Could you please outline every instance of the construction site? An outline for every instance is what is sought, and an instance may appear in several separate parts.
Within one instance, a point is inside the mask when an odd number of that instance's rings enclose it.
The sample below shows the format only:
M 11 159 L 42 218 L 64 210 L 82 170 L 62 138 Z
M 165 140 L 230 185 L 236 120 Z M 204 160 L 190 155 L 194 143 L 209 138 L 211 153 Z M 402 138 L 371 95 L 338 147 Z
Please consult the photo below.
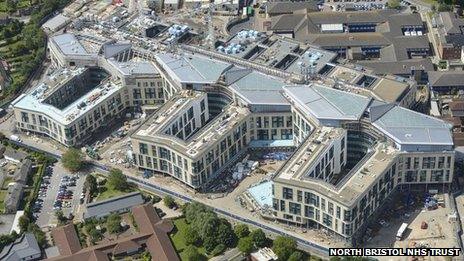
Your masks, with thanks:
M 457 219 L 456 209 L 453 201 L 449 194 L 437 194 L 424 197 L 423 193 L 411 196 L 409 200 L 395 201 L 395 207 L 387 209 L 380 215 L 378 220 L 370 226 L 369 232 L 366 236 L 366 242 L 365 247 L 384 247 L 407 248 L 435 248 L 439 247 L 448 248 L 459 248 L 458 234 L 459 228 L 459 223 Z M 405 260 L 448 260 L 445 258 L 440 258 L 434 257 L 434 259 L 405 257 Z M 387 258 L 377 257 L 381 260 L 390 260 Z M 405 227 L 404 231 L 400 231 L 402 226 Z

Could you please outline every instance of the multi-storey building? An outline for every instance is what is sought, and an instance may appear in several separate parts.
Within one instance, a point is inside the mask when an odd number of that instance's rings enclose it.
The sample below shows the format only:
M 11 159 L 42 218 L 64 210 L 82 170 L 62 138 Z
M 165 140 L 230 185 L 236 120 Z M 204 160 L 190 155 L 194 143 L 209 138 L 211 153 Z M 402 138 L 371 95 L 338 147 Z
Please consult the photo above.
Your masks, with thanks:
M 383 204 L 396 187 L 407 185 L 423 185 L 430 186 L 448 184 L 452 181 L 454 160 L 453 142 L 450 130 L 450 125 L 440 120 L 391 104 L 385 103 L 363 96 L 313 84 L 309 86 L 285 87 L 285 95 L 291 104 L 294 121 L 294 140 L 299 147 L 292 156 L 279 171 L 273 180 L 273 217 L 279 220 L 303 226 L 323 227 L 353 243 L 365 230 L 367 221 Z
M 73 34 L 65 34 L 50 38 L 50 48 L 61 50 L 60 52 L 51 51 L 50 57 L 57 68 L 30 92 L 19 96 L 11 105 L 13 107 L 16 120 L 16 127 L 21 130 L 45 135 L 67 146 L 74 146 L 83 145 L 97 131 L 111 124 L 122 117 L 127 109 L 150 111 L 162 105 L 166 99 L 170 98 L 176 90 L 171 89 L 159 72 L 154 63 L 135 57 L 130 44 L 105 44 L 95 49 L 101 49 L 101 53 L 83 54 L 85 50 L 84 45 Z M 75 59 L 74 51 L 84 56 L 83 60 L 68 63 L 68 59 Z
M 142 169 L 170 175 L 190 186 L 197 189 L 202 187 L 218 175 L 227 166 L 245 152 L 249 142 L 248 125 L 249 109 L 231 105 L 224 108 L 222 113 L 216 116 L 214 120 L 209 121 L 208 101 L 206 93 L 191 91 L 183 91 L 170 100 L 147 121 L 131 136 L 132 146 L 134 152 L 136 165 Z
M 47 136 L 67 146 L 82 144 L 97 130 L 106 126 L 121 115 L 125 108 L 126 96 L 122 95 L 122 83 L 110 79 L 107 72 L 98 68 L 79 68 L 74 70 L 66 69 L 58 70 L 46 80 L 38 85 L 32 92 L 20 95 L 12 104 L 16 121 L 16 127 L 21 130 L 33 132 Z

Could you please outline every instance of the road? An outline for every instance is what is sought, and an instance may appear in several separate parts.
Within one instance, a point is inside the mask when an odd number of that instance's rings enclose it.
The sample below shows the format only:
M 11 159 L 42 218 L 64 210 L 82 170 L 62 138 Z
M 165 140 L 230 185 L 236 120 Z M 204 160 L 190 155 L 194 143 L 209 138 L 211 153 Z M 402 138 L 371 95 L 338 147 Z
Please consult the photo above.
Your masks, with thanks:
M 261 228 L 265 232 L 270 234 L 286 236 L 290 237 L 296 240 L 300 249 L 327 257 L 329 249 L 325 247 L 303 238 L 289 233 L 282 228 L 270 226 L 266 224 L 237 215 L 228 210 L 212 205 L 208 205 L 217 213 L 223 216 L 248 225 Z M 148 182 L 140 178 L 129 175 L 126 176 L 128 180 L 147 190 L 158 194 L 169 195 L 186 202 L 192 202 L 197 201 L 193 198 L 160 186 Z M 39 148 L 33 144 L 28 145 L 28 144 L 17 142 L 10 140 L 11 142 L 34 151 L 38 151 L 59 159 L 61 158 L 61 154 L 51 151 Z M 92 161 L 89 163 L 93 166 L 94 170 L 104 173 L 108 173 L 111 168 L 97 162 Z

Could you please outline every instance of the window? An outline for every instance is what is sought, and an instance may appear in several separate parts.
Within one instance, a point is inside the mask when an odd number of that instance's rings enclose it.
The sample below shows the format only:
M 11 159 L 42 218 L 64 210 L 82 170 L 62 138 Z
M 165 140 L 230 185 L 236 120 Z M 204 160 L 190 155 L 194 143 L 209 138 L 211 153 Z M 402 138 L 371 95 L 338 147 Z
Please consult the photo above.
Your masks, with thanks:
M 289 202 L 289 211 L 291 214 L 300 215 L 301 215 L 301 205 L 297 203 Z
M 422 167 L 424 169 L 431 169 L 435 168 L 435 157 L 425 157 L 423 158 Z
M 330 215 L 323 213 L 323 221 L 322 223 L 326 225 L 328 227 L 332 227 L 332 217 Z
M 298 190 L 297 193 L 297 200 L 298 202 L 302 202 L 302 191 Z
M 136 99 L 140 99 L 142 98 L 141 94 L 141 90 L 139 89 L 134 89 L 133 92 L 133 98 Z
M 314 207 L 310 206 L 305 206 L 305 211 L 304 216 L 310 218 L 314 218 Z
M 273 128 L 284 127 L 284 117 L 282 116 L 273 116 L 272 119 L 272 126 Z
M 431 181 L 443 181 L 444 176 L 443 175 L 443 170 L 433 170 L 431 174 Z
M 147 144 L 141 143 L 139 143 L 139 150 L 140 154 L 143 154 L 148 155 L 148 148 Z
M 286 127 L 291 127 L 292 125 L 292 116 L 287 116 L 286 119 Z
M 293 189 L 289 188 L 283 187 L 283 197 L 284 199 L 288 199 L 292 200 L 293 198 Z
M 421 170 L 420 172 L 419 181 L 422 182 L 426 182 L 427 180 L 427 171 L 425 170 Z
M 281 129 L 281 139 L 285 140 L 289 140 L 293 139 L 293 136 L 292 129 Z

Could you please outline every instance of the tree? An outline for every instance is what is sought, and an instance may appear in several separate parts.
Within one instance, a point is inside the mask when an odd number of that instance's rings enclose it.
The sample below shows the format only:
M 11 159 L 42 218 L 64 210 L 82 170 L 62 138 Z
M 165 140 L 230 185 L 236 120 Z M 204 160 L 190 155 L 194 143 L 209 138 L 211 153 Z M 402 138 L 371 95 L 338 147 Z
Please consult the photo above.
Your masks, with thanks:
M 36 239 L 38 244 L 43 248 L 47 245 L 47 241 L 45 233 L 34 223 L 30 223 L 28 228 L 27 231 L 33 233 Z
M 245 224 L 239 224 L 234 227 L 234 231 L 238 238 L 242 238 L 248 236 L 250 232 L 248 226 Z
M 90 174 L 86 176 L 86 180 L 85 181 L 84 186 L 89 192 L 90 197 L 94 197 L 97 194 L 98 190 L 98 186 L 97 181 L 94 175 L 90 175 Z
M 171 208 L 173 208 L 176 204 L 174 200 L 171 196 L 168 195 L 164 197 L 163 201 L 166 207 Z
M 121 232 L 122 228 L 120 222 L 121 224 L 121 217 L 117 214 L 110 214 L 112 215 L 108 216 L 106 223 L 106 227 L 107 227 L 109 233 L 113 234 Z
M 223 253 L 226 249 L 226 246 L 223 244 L 219 244 L 211 251 L 210 255 L 212 256 L 216 256 Z
M 296 241 L 293 238 L 281 236 L 277 236 L 273 243 L 273 247 L 272 249 L 277 256 L 278 256 L 279 260 L 287 260 L 290 256 L 295 250 L 297 245 Z
M 72 172 L 76 172 L 80 170 L 83 167 L 84 163 L 84 157 L 83 153 L 79 150 L 74 148 L 70 148 L 62 155 L 62 159 L 61 159 L 63 166 L 67 169 Z
M 18 223 L 19 227 L 21 231 L 27 231 L 30 221 L 30 219 L 25 215 L 23 215 L 19 218 Z
M 253 243 L 257 246 L 255 247 L 261 248 L 266 246 L 268 242 L 268 240 L 264 232 L 260 229 L 255 229 L 257 230 L 253 230 L 250 234 L 250 236 L 253 240 Z
M 117 169 L 111 169 L 109 174 L 108 181 L 108 186 L 113 189 L 121 191 L 125 191 L 129 186 L 126 176 L 123 174 L 121 170 Z
M 189 203 L 184 205 L 183 209 L 183 213 L 186 218 L 187 223 L 192 223 L 197 218 L 200 213 L 213 213 L 211 209 L 205 205 L 200 203 L 195 202 L 193 203 Z
M 201 239 L 199 235 L 198 236 L 198 232 L 189 225 L 186 228 L 184 233 L 185 237 L 185 241 L 187 244 L 188 245 L 198 245 Z
M 401 7 L 400 2 L 400 0 L 388 0 L 387 4 L 388 8 L 393 9 L 399 9 Z
M 57 219 L 59 225 L 63 225 L 66 224 L 67 220 L 67 219 L 64 215 L 63 211 L 62 210 L 59 210 L 55 211 L 55 216 Z
M 17 10 L 17 6 L 18 4 L 17 0 L 7 0 L 6 2 L 6 6 L 8 11 L 10 14 L 15 12 Z
M 299 251 L 296 251 L 292 253 L 289 257 L 287 261 L 297 261 L 304 260 L 304 255 L 303 253 Z
M 452 9 L 452 7 L 444 3 L 440 3 L 437 8 L 438 12 L 444 12 L 451 11 Z
M 212 237 L 205 237 L 203 240 L 203 245 L 208 253 L 211 253 L 213 251 L 217 244 L 216 238 L 211 236 Z
M 227 220 L 222 218 L 219 223 L 221 223 L 220 224 L 215 233 L 216 241 L 219 244 L 223 244 L 227 247 L 235 247 L 237 240 L 236 236 L 233 230 L 231 225 Z
M 197 248 L 192 245 L 188 245 L 183 251 L 183 255 L 187 261 L 201 261 L 205 258 L 198 252 Z
M 253 239 L 249 236 L 241 238 L 240 238 L 238 242 L 238 246 L 237 246 L 240 251 L 245 254 L 248 255 L 252 252 L 253 252 L 254 248 Z

